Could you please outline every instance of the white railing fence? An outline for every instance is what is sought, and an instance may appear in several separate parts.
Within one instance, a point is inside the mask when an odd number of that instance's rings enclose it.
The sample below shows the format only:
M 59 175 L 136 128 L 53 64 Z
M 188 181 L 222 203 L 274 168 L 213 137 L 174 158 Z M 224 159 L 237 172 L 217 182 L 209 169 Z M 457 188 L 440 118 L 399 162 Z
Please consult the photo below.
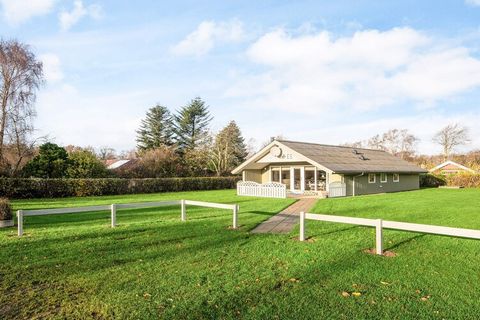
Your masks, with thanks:
M 346 196 L 346 184 L 341 182 L 333 182 L 329 184 L 329 188 L 328 197 L 342 197 Z
M 237 195 L 242 196 L 255 196 L 259 197 L 282 198 L 286 198 L 287 196 L 286 185 L 284 184 L 272 182 L 273 183 L 262 184 L 251 181 L 241 181 L 237 183 Z
M 94 206 L 90 206 L 67 208 L 46 209 L 32 210 L 18 210 L 17 214 L 18 236 L 22 236 L 24 231 L 24 217 L 31 216 L 61 214 L 89 212 L 104 211 L 110 211 L 111 221 L 111 227 L 113 228 L 117 225 L 116 220 L 116 213 L 118 209 L 134 209 L 169 206 L 180 205 L 181 207 L 181 221 L 186 221 L 186 205 L 232 210 L 233 218 L 233 222 L 232 229 L 238 229 L 238 220 L 239 204 L 224 204 L 198 201 L 184 200 L 176 200 L 172 201 L 150 202 L 140 203 L 135 203 L 117 204 Z
M 383 229 L 388 229 L 406 231 L 440 235 L 465 238 L 480 240 L 480 230 L 457 228 L 438 226 L 421 224 L 387 221 L 380 219 L 370 219 L 328 215 L 307 213 L 301 212 L 300 215 L 300 241 L 305 241 L 305 235 L 306 231 L 305 220 L 314 220 L 349 224 L 372 227 L 376 227 L 376 254 L 381 255 L 383 254 Z

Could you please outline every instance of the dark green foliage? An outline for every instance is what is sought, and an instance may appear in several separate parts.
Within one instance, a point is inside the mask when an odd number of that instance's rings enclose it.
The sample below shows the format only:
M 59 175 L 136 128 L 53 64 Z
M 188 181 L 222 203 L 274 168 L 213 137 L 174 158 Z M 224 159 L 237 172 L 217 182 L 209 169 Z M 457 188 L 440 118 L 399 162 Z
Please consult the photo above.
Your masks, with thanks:
M 34 157 L 31 161 L 27 163 L 23 170 L 23 175 L 27 177 L 50 178 L 58 178 L 65 177 L 69 163 L 67 151 L 63 148 L 53 143 L 46 143 L 40 146 L 38 155 Z
M 200 190 L 207 190 L 228 189 L 235 188 L 239 177 L 193 177 L 191 178 L 162 178 L 140 179 L 101 178 L 97 179 L 32 179 L 0 178 L 0 194 L 12 198 L 45 198 L 77 196 L 115 195 L 124 194 L 149 193 Z
M 425 175 L 420 175 L 420 187 L 425 188 L 433 187 L 437 187 L 446 185 L 446 182 L 445 177 L 439 175 L 427 174 L 423 174 Z
M 12 218 L 12 208 L 10 202 L 7 198 L 0 198 L 0 220 L 11 220 Z
M 197 97 L 188 104 L 180 109 L 177 115 L 174 116 L 174 129 L 176 137 L 176 141 L 180 151 L 191 150 L 203 145 L 209 140 L 208 131 L 208 127 L 212 118 L 204 101 Z
M 93 152 L 89 150 L 81 149 L 72 152 L 69 156 L 69 166 L 67 169 L 67 176 L 71 178 L 98 178 L 107 177 L 109 174 L 104 163 L 97 158 Z
M 164 146 L 171 146 L 173 143 L 173 128 L 172 117 L 169 111 L 165 106 L 157 105 L 147 112 L 146 118 L 142 120 L 140 128 L 137 132 L 137 148 L 142 151 L 156 148 Z

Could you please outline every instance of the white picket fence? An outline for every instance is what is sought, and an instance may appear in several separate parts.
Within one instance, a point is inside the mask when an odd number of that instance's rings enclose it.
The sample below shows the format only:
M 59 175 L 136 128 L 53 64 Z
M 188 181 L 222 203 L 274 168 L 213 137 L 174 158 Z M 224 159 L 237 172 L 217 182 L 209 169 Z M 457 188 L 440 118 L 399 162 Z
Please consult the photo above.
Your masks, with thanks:
M 306 237 L 305 236 L 306 231 L 305 220 L 314 220 L 349 224 L 372 227 L 376 227 L 376 254 L 381 255 L 383 254 L 383 228 L 388 229 L 406 231 L 440 235 L 465 238 L 476 239 L 480 240 L 480 230 L 457 228 L 420 224 L 389 221 L 385 221 L 381 219 L 372 219 L 349 217 L 308 213 L 300 212 L 300 241 L 305 241 Z
M 329 184 L 329 188 L 328 197 L 342 197 L 346 196 L 346 184 L 341 182 L 333 182 Z
M 238 229 L 238 218 L 239 206 L 236 204 L 226 204 L 186 200 L 174 200 L 172 201 L 151 202 L 137 203 L 116 204 L 106 205 L 65 208 L 30 210 L 18 210 L 17 213 L 18 236 L 22 236 L 24 231 L 24 217 L 29 216 L 47 215 L 73 213 L 91 212 L 100 211 L 110 211 L 111 221 L 111 226 L 113 229 L 116 225 L 116 215 L 117 209 L 134 209 L 169 206 L 180 205 L 181 207 L 181 220 L 186 222 L 186 206 L 188 205 L 232 210 L 233 218 L 233 229 Z
M 237 183 L 237 195 L 242 196 L 255 196 L 259 197 L 280 198 L 287 198 L 286 184 L 277 183 L 273 182 L 274 183 L 261 184 L 251 181 L 241 181 Z

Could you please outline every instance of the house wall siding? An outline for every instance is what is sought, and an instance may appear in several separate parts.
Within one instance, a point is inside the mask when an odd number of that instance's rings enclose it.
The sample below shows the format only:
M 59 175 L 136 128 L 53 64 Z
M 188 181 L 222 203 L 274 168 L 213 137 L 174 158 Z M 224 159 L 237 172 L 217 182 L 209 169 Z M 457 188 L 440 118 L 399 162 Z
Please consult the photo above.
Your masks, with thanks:
M 387 182 L 384 183 L 380 182 L 380 173 L 376 173 L 376 179 L 375 183 L 368 183 L 368 173 L 363 176 L 359 176 L 355 177 L 355 194 L 358 195 L 374 194 L 378 193 L 395 192 L 401 191 L 414 190 L 419 189 L 419 174 L 400 174 L 400 182 L 393 182 L 393 174 L 387 174 Z M 346 191 L 347 196 L 353 196 L 353 175 L 345 175 Z
M 245 170 L 245 180 L 247 181 L 251 181 L 259 183 L 262 183 L 262 174 L 261 170 Z

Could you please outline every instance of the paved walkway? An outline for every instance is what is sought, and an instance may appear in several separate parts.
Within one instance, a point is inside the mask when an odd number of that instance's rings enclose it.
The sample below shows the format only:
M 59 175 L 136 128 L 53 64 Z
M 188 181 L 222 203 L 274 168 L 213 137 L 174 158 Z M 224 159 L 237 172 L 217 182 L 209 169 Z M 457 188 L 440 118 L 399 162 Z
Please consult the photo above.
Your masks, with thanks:
M 302 198 L 276 215 L 263 222 L 253 229 L 250 233 L 289 233 L 299 221 L 299 213 L 303 211 L 303 212 L 307 212 L 311 209 L 318 199 L 319 198 Z

